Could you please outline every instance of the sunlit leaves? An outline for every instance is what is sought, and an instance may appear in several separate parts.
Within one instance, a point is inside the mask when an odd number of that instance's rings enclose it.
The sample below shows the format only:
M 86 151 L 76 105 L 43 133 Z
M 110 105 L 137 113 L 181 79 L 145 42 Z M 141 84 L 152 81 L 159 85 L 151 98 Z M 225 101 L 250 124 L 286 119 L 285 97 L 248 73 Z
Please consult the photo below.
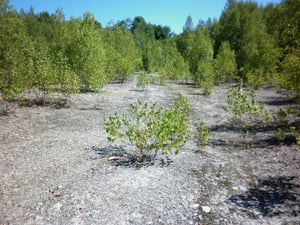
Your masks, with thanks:
M 128 78 L 136 71 L 141 67 L 142 61 L 141 56 L 134 42 L 133 35 L 127 30 L 120 28 L 122 27 L 115 26 L 104 31 L 104 42 L 106 50 L 106 67 L 105 71 L 107 75 L 110 80 L 121 80 L 123 81 Z
M 218 37 L 219 45 L 221 44 L 220 40 L 229 42 L 231 47 L 235 52 L 236 60 L 239 71 L 239 75 L 244 78 L 246 78 L 250 85 L 254 87 L 260 85 L 270 77 L 270 74 L 276 71 L 276 67 L 278 60 L 279 52 L 275 45 L 274 38 L 268 34 L 262 12 L 256 3 L 252 2 L 242 2 L 230 1 L 220 18 L 220 28 Z
M 242 79 L 238 87 L 232 88 L 228 94 L 226 103 L 228 104 L 224 108 L 225 111 L 231 113 L 232 117 L 232 121 L 234 125 L 243 130 L 243 135 L 247 135 L 250 128 L 258 123 L 261 125 L 265 125 L 265 124 L 270 118 L 270 112 L 264 109 L 264 107 L 257 102 L 256 97 L 256 93 L 252 90 L 248 90 L 244 89 Z
M 174 41 L 166 41 L 162 47 L 162 54 L 163 56 L 160 62 L 160 67 L 159 72 L 168 79 L 172 79 L 177 81 L 180 80 L 186 80 L 189 74 L 188 65 L 177 49 Z
M 226 82 L 235 80 L 237 77 L 237 65 L 235 59 L 235 54 L 233 50 L 231 50 L 229 42 L 224 41 L 226 42 L 222 42 L 221 46 L 216 57 L 215 69 L 216 73 L 216 82 L 220 83 L 224 83 Z
M 89 90 L 94 90 L 98 88 L 103 86 L 107 80 L 104 72 L 105 62 L 105 50 L 100 30 L 96 28 L 95 23 L 94 17 L 90 14 L 86 13 L 82 19 L 76 19 L 71 21 L 72 31 L 72 36 L 69 48 L 68 56 L 71 68 L 75 71 L 81 83 L 82 89 Z
M 190 108 L 188 100 L 185 96 L 179 95 L 173 106 L 169 109 L 164 109 L 156 103 L 143 103 L 139 101 L 135 104 L 130 105 L 129 113 L 122 116 L 120 116 L 116 113 L 104 120 L 105 129 L 108 135 L 107 139 L 113 143 L 118 138 L 123 138 L 131 143 L 136 148 L 136 152 L 143 158 L 147 156 L 154 160 L 159 150 L 163 154 L 173 153 L 178 153 L 179 148 L 183 146 L 189 137 L 187 118 Z
M 33 50 L 33 46 L 31 41 L 29 37 L 26 32 L 26 29 L 23 22 L 16 15 L 12 14 L 8 17 L 0 17 L 0 91 L 3 95 L 4 98 L 9 99 L 14 98 L 15 95 L 21 92 L 30 86 L 30 77 L 33 64 L 31 56 Z
M 282 73 L 278 79 L 279 82 L 280 80 L 280 85 L 283 87 L 288 89 L 292 91 L 296 94 L 299 99 L 300 97 L 300 73 L 299 75 L 300 67 L 300 49 L 295 49 L 295 50 L 288 54 L 286 56 L 281 64 Z

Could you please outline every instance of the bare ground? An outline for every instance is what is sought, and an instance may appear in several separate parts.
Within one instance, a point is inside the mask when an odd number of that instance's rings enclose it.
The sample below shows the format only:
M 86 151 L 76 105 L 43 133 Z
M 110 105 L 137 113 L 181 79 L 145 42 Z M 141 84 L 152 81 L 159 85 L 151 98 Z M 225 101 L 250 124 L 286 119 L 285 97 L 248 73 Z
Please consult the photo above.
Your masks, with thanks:
M 212 96 L 204 96 L 200 90 L 189 86 L 172 84 L 165 86 L 150 85 L 143 91 L 135 88 L 134 81 L 124 84 L 109 84 L 99 93 L 76 94 L 69 97 L 67 107 L 57 109 L 50 107 L 14 107 L 13 112 L 0 118 L 0 224 L 130 224 L 266 224 L 300 224 L 300 150 L 298 146 L 288 144 L 281 146 L 274 140 L 274 129 L 263 130 L 245 140 L 241 138 L 240 134 L 229 122 L 230 116 L 222 110 L 229 88 L 217 88 Z M 115 111 L 122 112 L 138 99 L 144 101 L 157 101 L 165 106 L 171 105 L 178 92 L 188 95 L 192 108 L 190 123 L 190 129 L 193 135 L 187 144 L 181 150 L 179 155 L 164 157 L 160 155 L 153 164 L 136 164 L 129 160 L 131 146 L 121 143 L 110 145 L 106 140 L 106 136 L 103 126 L 103 119 Z M 259 100 L 269 108 L 276 109 L 285 105 L 284 97 L 271 89 L 258 89 Z M 209 143 L 199 152 L 196 136 L 197 123 L 202 117 L 211 129 Z

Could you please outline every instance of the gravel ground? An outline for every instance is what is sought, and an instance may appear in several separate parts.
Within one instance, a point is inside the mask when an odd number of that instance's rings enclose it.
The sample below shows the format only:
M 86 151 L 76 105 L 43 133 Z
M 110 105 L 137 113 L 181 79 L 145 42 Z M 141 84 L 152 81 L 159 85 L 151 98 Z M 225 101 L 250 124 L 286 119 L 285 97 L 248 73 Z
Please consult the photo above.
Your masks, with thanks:
M 186 85 L 169 84 L 165 86 L 150 85 L 144 90 L 137 89 L 133 80 L 124 84 L 109 84 L 99 93 L 76 94 L 69 97 L 67 107 L 57 109 L 50 107 L 14 107 L 13 112 L 0 118 L 0 224 L 101 224 L 105 225 L 138 224 L 239 224 L 243 225 L 252 224 L 300 224 L 300 148 L 293 145 L 280 146 L 271 142 L 274 131 L 264 131 L 243 141 L 239 133 L 228 124 L 230 116 L 222 110 L 228 89 L 220 87 L 210 96 L 204 96 L 200 90 Z M 192 107 L 190 122 L 192 137 L 176 156 L 158 157 L 153 164 L 135 164 L 125 159 L 131 147 L 121 142 L 111 145 L 106 141 L 106 136 L 103 126 L 103 119 L 115 111 L 122 112 L 138 99 L 144 101 L 157 101 L 166 106 L 171 105 L 179 92 L 188 96 Z M 257 90 L 259 100 L 269 108 L 276 109 L 280 107 L 282 96 L 270 89 Z M 211 131 L 209 142 L 201 152 L 197 146 L 196 133 L 197 123 L 200 118 L 204 119 Z M 118 155 L 118 160 L 111 160 Z

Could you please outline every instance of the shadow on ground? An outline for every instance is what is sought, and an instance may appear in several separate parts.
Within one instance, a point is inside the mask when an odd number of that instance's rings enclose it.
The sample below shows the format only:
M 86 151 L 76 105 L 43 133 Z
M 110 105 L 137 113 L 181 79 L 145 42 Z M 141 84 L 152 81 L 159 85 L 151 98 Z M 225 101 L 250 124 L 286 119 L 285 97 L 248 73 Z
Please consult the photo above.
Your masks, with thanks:
M 143 161 L 140 161 L 138 156 L 128 151 L 125 147 L 121 146 L 118 146 L 110 145 L 103 148 L 99 148 L 95 146 L 92 146 L 92 147 L 88 149 L 95 153 L 95 157 L 91 157 L 92 160 L 96 160 L 101 158 L 105 158 L 110 161 L 113 165 L 117 166 L 135 168 L 135 169 L 139 169 L 143 167 L 147 167 L 152 166 L 157 163 L 162 167 L 165 167 L 171 165 L 173 161 L 168 157 L 157 157 L 153 160 L 150 156 L 145 158 Z
M 214 139 L 209 140 L 209 144 L 213 147 L 218 146 L 222 147 L 226 147 L 236 149 L 244 149 L 245 147 L 260 148 L 265 148 L 277 146 L 282 145 L 286 146 L 290 146 L 296 144 L 296 138 L 289 134 L 284 134 L 284 140 L 280 141 L 275 135 L 276 129 L 281 127 L 276 124 L 270 124 L 263 126 L 256 125 L 250 126 L 245 129 L 240 128 L 232 124 L 228 123 L 229 124 L 224 124 L 216 125 L 210 128 L 210 132 L 225 132 L 230 133 L 241 134 L 236 138 L 227 137 Z M 246 134 L 248 132 L 244 139 L 242 133 Z M 219 138 L 223 136 L 218 135 Z
M 249 139 L 244 139 L 241 137 L 234 139 L 210 139 L 208 145 L 212 147 L 220 147 L 224 148 L 224 147 L 230 150 L 243 150 L 246 148 L 248 148 L 271 149 L 276 146 L 293 146 L 296 142 L 296 140 L 294 136 L 288 135 L 287 137 L 286 135 L 284 140 L 280 142 L 276 137 L 272 136 L 264 137 L 262 138 L 258 136 L 256 137 L 252 137 Z
M 295 182 L 300 178 L 293 176 L 286 176 L 282 177 L 274 177 L 267 179 L 258 180 L 257 184 L 256 184 L 246 192 L 243 194 L 231 196 L 229 200 L 240 207 L 241 207 L 242 211 L 248 212 L 254 210 L 258 211 L 261 215 L 271 217 L 285 214 L 286 215 L 295 217 L 300 216 L 300 185 Z

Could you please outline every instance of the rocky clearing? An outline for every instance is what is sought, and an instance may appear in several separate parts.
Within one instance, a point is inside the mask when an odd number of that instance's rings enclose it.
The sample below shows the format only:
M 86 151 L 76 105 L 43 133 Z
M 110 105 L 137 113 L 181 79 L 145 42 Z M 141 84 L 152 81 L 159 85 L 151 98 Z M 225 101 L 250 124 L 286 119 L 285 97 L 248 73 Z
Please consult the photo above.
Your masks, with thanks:
M 300 223 L 300 146 L 290 145 L 281 146 L 273 140 L 274 131 L 268 130 L 261 131 L 245 140 L 240 135 L 229 123 L 230 115 L 223 110 L 229 88 L 217 87 L 212 96 L 204 96 L 201 90 L 189 86 L 169 83 L 165 86 L 149 85 L 143 92 L 135 87 L 135 81 L 122 84 L 109 84 L 99 93 L 83 93 L 70 96 L 68 100 L 68 107 L 57 109 L 49 107 L 15 107 L 14 112 L 0 118 L 0 224 L 101 224 L 105 225 L 138 224 L 239 224 L 243 225 L 252 224 L 284 224 L 295 225 Z M 190 130 L 193 136 L 178 155 L 159 156 L 153 164 L 142 165 L 123 160 L 111 160 L 113 156 L 125 157 L 132 147 L 120 142 L 112 145 L 106 141 L 106 134 L 103 127 L 103 119 L 115 111 L 122 112 L 128 109 L 129 104 L 138 101 L 157 101 L 166 107 L 175 100 L 177 93 L 182 93 L 188 96 L 191 104 Z M 277 109 L 284 106 L 283 96 L 271 89 L 264 88 L 257 91 L 259 101 L 269 108 Z M 208 145 L 199 151 L 196 135 L 197 125 L 200 118 L 205 120 L 211 131 Z

